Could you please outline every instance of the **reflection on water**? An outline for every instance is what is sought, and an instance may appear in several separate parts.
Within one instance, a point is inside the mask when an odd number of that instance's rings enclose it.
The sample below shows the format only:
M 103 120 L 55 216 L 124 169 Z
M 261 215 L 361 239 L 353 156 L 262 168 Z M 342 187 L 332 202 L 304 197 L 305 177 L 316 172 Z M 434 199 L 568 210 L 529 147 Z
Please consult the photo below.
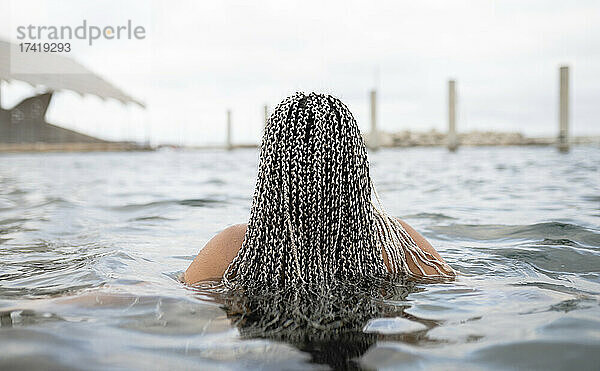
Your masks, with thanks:
M 241 339 L 265 339 L 289 344 L 310 355 L 310 362 L 327 365 L 335 369 L 361 369 L 357 360 L 378 340 L 397 335 L 395 340 L 412 341 L 411 337 L 404 338 L 406 332 L 411 333 L 428 329 L 426 325 L 406 319 L 402 321 L 404 306 L 394 303 L 404 300 L 411 291 L 417 291 L 414 283 L 398 280 L 370 279 L 362 282 L 343 282 L 328 288 L 300 286 L 281 292 L 266 291 L 260 294 L 249 297 L 240 290 L 226 290 L 218 283 L 206 283 L 198 285 L 194 288 L 199 294 L 211 297 L 220 304 L 239 331 Z
M 255 176 L 257 155 L 254 150 L 138 153 L 28 154 L 0 155 L 0 350 L 0 369 L 304 369 L 308 368 L 515 369 L 598 369 L 600 354 L 600 147 L 577 147 L 563 156 L 551 148 L 506 147 L 502 148 L 463 148 L 452 154 L 437 148 L 382 150 L 370 156 L 374 182 L 387 209 L 421 231 L 460 274 L 458 281 L 446 284 L 384 285 L 342 289 L 327 296 L 308 294 L 289 301 L 276 296 L 251 299 L 224 291 L 216 284 L 195 288 L 184 287 L 177 279 L 206 241 L 226 225 L 247 221 Z

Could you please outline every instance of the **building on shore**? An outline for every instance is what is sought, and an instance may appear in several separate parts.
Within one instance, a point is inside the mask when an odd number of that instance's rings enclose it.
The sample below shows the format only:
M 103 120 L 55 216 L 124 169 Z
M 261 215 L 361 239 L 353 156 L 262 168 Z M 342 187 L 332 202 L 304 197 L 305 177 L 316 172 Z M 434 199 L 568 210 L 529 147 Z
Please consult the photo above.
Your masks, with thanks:
M 46 121 L 46 113 L 54 93 L 58 91 L 73 91 L 83 95 L 94 95 L 103 99 L 112 98 L 126 104 L 133 103 L 143 108 L 145 104 L 128 95 L 72 59 L 55 54 L 38 52 L 34 53 L 22 53 L 15 44 L 0 40 L 0 151 L 73 151 L 130 150 L 145 149 L 145 147 L 129 142 L 114 142 L 104 140 L 51 124 Z M 25 99 L 11 108 L 2 108 L 2 86 L 15 80 L 25 82 L 34 87 L 42 87 L 43 93 Z M 27 67 L 28 71 L 23 70 L 22 66 Z M 61 70 L 67 73 L 55 73 Z

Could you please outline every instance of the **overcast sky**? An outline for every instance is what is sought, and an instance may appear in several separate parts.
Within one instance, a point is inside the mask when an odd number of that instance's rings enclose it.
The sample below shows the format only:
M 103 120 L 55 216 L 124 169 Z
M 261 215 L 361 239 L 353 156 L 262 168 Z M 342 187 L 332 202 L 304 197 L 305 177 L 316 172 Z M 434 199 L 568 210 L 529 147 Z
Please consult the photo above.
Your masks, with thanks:
M 600 1 L 371 1 L 94 1 L 0 1 L 0 37 L 15 42 L 17 25 L 80 25 L 83 19 L 100 26 L 127 24 L 127 19 L 146 28 L 146 39 L 129 41 L 102 40 L 90 47 L 79 41 L 69 55 L 123 90 L 147 103 L 147 110 L 65 92 L 57 93 L 48 114 L 48 121 L 106 138 L 143 140 L 148 134 L 154 143 L 204 144 L 224 141 L 226 109 L 233 110 L 234 142 L 258 142 L 265 103 L 272 107 L 294 91 L 321 91 L 336 95 L 349 105 L 363 129 L 369 128 L 368 91 L 378 88 L 380 128 L 384 131 L 446 129 L 447 79 L 456 78 L 459 97 L 458 130 L 520 131 L 526 134 L 551 136 L 557 134 L 558 68 L 564 63 L 571 67 L 572 134 L 600 134 Z M 2 92 L 3 107 L 9 107 L 32 92 L 32 87 L 18 83 L 4 84 Z

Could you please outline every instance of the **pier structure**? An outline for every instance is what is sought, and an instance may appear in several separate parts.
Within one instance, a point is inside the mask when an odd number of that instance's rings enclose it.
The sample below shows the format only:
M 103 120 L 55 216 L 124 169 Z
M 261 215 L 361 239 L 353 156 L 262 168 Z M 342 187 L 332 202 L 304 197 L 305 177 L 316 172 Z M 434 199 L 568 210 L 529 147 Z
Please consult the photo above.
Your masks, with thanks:
M 557 140 L 557 147 L 560 152 L 569 152 L 569 66 L 561 66 L 559 70 L 559 132 Z
M 456 151 L 458 147 L 458 139 L 456 131 L 456 80 L 448 80 L 448 125 L 447 146 L 450 151 Z

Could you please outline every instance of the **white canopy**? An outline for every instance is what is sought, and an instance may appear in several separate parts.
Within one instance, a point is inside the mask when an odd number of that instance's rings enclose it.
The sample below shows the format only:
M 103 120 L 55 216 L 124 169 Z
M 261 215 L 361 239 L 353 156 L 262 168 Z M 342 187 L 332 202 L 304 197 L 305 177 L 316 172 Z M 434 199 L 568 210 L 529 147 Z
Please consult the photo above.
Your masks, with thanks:
M 13 52 L 19 50 L 17 45 L 0 40 L 0 80 L 8 81 L 15 80 L 23 81 L 35 86 L 41 85 L 53 91 L 68 90 L 76 92 L 82 95 L 89 94 L 97 96 L 103 99 L 112 98 L 120 101 L 125 104 L 132 103 L 145 107 L 143 103 L 125 93 L 118 88 L 103 79 L 72 59 L 52 53 L 30 52 L 20 52 L 10 55 L 12 47 Z M 13 71 L 68 71 L 68 73 L 13 73 Z M 11 69 L 11 63 L 19 67 Z

